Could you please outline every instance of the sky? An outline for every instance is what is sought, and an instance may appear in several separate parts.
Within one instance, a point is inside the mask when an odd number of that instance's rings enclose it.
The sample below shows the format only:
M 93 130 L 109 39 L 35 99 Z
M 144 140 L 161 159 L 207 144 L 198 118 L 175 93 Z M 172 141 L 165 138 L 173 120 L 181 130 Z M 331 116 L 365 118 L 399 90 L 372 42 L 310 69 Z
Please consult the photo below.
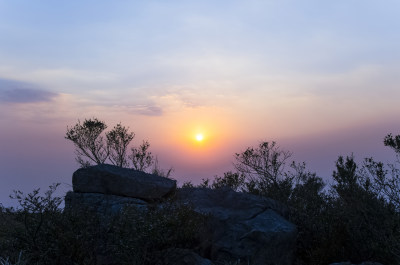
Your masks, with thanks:
M 387 133 L 400 134 L 399 116 L 400 112 L 400 2 L 396 0 L 348 0 L 326 1 L 315 0 L 181 1 L 132 1 L 78 0 L 62 1 L 40 0 L 0 0 L 0 203 L 12 204 L 7 196 L 17 189 L 28 193 L 39 186 L 43 189 L 56 182 L 62 183 L 61 192 L 71 190 L 72 173 L 79 167 L 74 158 L 74 146 L 64 138 L 67 127 L 85 119 L 95 117 L 106 122 L 110 129 L 120 122 L 136 134 L 132 144 L 136 146 L 148 139 L 153 154 L 157 155 L 161 168 L 175 168 L 172 176 L 180 183 L 189 180 L 195 183 L 233 169 L 234 155 L 262 141 L 276 141 L 281 149 L 291 151 L 293 160 L 306 162 L 309 170 L 329 181 L 337 156 L 353 154 L 359 160 L 371 156 L 383 161 L 393 161 L 394 154 L 381 143 Z M 203 142 L 195 142 L 196 133 L 203 133 Z

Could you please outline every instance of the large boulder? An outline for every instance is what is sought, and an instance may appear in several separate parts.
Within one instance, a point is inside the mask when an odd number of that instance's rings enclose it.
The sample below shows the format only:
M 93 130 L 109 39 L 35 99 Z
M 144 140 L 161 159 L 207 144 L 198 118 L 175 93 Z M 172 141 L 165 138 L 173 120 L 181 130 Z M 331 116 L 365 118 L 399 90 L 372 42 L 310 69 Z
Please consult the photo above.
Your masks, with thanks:
M 209 234 L 204 238 L 202 246 L 204 256 L 208 257 L 212 260 L 218 262 L 236 262 L 240 261 L 244 264 L 279 264 L 281 265 L 292 264 L 293 260 L 297 230 L 295 226 L 282 217 L 287 211 L 286 207 L 279 203 L 273 200 L 249 194 L 235 192 L 229 189 L 218 189 L 214 190 L 203 188 L 187 188 L 178 190 L 177 197 L 178 201 L 191 204 L 197 212 L 210 215 L 210 219 Z
M 107 216 L 111 214 L 117 214 L 121 212 L 125 207 L 134 207 L 140 209 L 147 210 L 147 203 L 141 199 L 125 197 L 113 195 L 104 194 L 96 193 L 86 193 L 68 192 L 65 197 L 65 210 L 85 210 L 83 211 L 89 210 L 98 213 L 103 216 Z
M 74 192 L 85 193 L 96 193 L 109 194 L 137 198 L 145 200 L 153 200 L 162 198 L 174 192 L 176 188 L 176 181 L 166 178 L 131 169 L 123 168 L 111 165 L 103 164 L 85 168 L 81 168 L 74 172 L 72 180 L 73 188 Z
M 207 225 L 200 238 L 196 238 L 197 246 L 192 250 L 170 249 L 160 255 L 160 264 L 211 264 L 211 260 L 215 264 L 273 264 L 288 265 L 293 263 L 297 231 L 296 226 L 284 219 L 288 212 L 287 207 L 274 200 L 244 193 L 236 192 L 228 188 L 215 189 L 199 188 L 192 188 L 176 189 L 176 181 L 148 174 L 130 169 L 126 169 L 110 165 L 99 165 L 77 170 L 73 175 L 73 191 L 67 194 L 65 200 L 65 209 L 87 209 L 96 211 L 102 216 L 110 216 L 121 211 L 125 206 L 132 206 L 146 211 L 152 207 L 165 207 L 162 198 L 172 193 L 176 195 L 172 198 L 176 203 L 190 204 L 196 212 L 207 215 Z

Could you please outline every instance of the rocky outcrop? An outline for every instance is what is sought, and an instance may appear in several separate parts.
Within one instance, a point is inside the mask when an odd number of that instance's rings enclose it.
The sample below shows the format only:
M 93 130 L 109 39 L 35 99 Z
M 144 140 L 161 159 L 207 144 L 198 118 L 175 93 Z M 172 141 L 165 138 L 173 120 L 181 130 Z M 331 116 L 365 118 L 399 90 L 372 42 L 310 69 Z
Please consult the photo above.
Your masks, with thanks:
M 172 195 L 177 204 L 189 204 L 197 212 L 208 216 L 206 230 L 200 239 L 196 251 L 181 249 L 168 249 L 161 253 L 159 264 L 196 264 L 200 265 L 223 264 L 273 264 L 288 265 L 293 263 L 295 244 L 297 231 L 295 226 L 284 218 L 289 210 L 283 205 L 273 200 L 245 193 L 236 192 L 228 188 L 215 189 L 199 188 L 192 188 L 176 189 L 176 181 L 129 169 L 125 169 L 110 165 L 100 165 L 77 170 L 73 175 L 73 192 L 69 192 L 65 198 L 65 209 L 90 209 L 105 217 L 118 213 L 126 206 L 132 206 L 146 211 L 151 203 L 151 207 L 163 207 L 162 198 Z
M 140 199 L 134 198 L 125 197 L 113 195 L 96 193 L 86 193 L 68 192 L 65 197 L 65 209 L 68 210 L 72 208 L 84 210 L 88 210 L 100 213 L 103 215 L 116 214 L 120 212 L 124 207 L 129 206 L 133 206 L 137 208 L 145 209 L 148 203 Z
M 208 235 L 205 236 L 202 247 L 204 255 L 217 262 L 222 261 L 236 262 L 240 260 L 246 264 L 292 264 L 294 256 L 294 249 L 297 231 L 295 226 L 286 220 L 280 215 L 286 212 L 286 207 L 279 203 L 270 199 L 264 198 L 249 194 L 235 192 L 229 189 L 220 189 L 214 190 L 203 188 L 189 188 L 179 190 L 177 194 L 177 200 L 186 203 L 191 203 L 196 211 L 205 214 L 211 215 Z
M 109 194 L 128 197 L 137 198 L 145 200 L 156 200 L 171 194 L 176 188 L 176 181 L 166 178 L 131 169 L 123 168 L 111 165 L 102 164 L 85 168 L 81 168 L 74 172 L 72 180 L 73 188 L 74 192 L 83 193 L 94 193 Z

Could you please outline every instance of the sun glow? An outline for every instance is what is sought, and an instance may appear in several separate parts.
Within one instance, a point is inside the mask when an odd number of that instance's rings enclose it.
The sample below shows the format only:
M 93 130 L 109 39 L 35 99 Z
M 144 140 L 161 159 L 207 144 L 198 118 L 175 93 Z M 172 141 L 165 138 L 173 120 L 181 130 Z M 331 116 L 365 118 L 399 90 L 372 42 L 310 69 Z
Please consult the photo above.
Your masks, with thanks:
M 200 142 L 200 140 L 201 142 L 204 138 L 203 134 L 197 134 L 196 136 L 196 140 Z
M 165 131 L 165 135 L 164 140 L 155 134 L 151 140 L 157 140 L 157 146 L 161 146 L 161 150 L 174 150 L 173 155 L 169 154 L 170 159 L 174 158 L 174 161 L 179 161 L 187 166 L 190 165 L 197 166 L 215 163 L 224 154 L 228 153 L 226 147 L 231 139 L 232 132 L 238 131 L 233 129 L 230 120 L 230 116 L 217 108 L 200 107 L 198 108 L 189 108 L 182 111 L 173 112 L 163 118 L 166 124 L 154 123 L 159 130 L 155 130 L 153 126 L 149 131 Z M 170 140 L 165 141 L 165 137 Z

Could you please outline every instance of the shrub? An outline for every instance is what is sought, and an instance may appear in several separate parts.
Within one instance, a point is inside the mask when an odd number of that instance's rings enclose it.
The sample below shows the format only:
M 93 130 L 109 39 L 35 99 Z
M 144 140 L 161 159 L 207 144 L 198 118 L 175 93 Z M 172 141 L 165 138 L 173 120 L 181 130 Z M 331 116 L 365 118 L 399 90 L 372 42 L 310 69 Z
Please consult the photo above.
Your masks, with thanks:
M 304 163 L 287 163 L 292 153 L 280 149 L 275 143 L 261 142 L 257 148 L 249 147 L 243 152 L 235 155 L 236 162 L 235 167 L 237 171 L 225 173 L 223 177 L 217 177 L 212 181 L 205 179 L 200 185 L 201 187 L 216 188 L 227 186 L 237 191 L 247 192 L 276 199 L 287 204 L 290 210 L 289 220 L 297 225 L 298 233 L 296 252 L 298 264 L 328 264 L 339 261 L 347 260 L 357 263 L 368 260 L 380 262 L 384 264 L 396 264 L 400 262 L 400 170 L 397 165 L 390 164 L 386 166 L 380 162 L 376 162 L 371 158 L 366 159 L 363 166 L 359 168 L 354 159 L 353 155 L 346 157 L 339 156 L 333 176 L 333 185 L 327 187 L 324 181 L 314 173 L 309 172 Z M 385 138 L 385 145 L 390 146 L 398 153 L 400 149 L 398 144 L 400 136 L 394 137 L 390 135 Z
M 131 149 L 131 153 L 128 158 L 132 161 L 133 168 L 136 170 L 144 171 L 148 168 L 152 166 L 154 163 L 154 158 L 152 154 L 148 149 L 149 149 L 150 145 L 148 141 L 143 141 L 143 143 L 138 147 L 132 147 Z
M 85 119 L 81 125 L 80 121 L 72 127 L 67 129 L 65 138 L 73 142 L 75 146 L 76 160 L 82 167 L 90 166 L 93 161 L 96 164 L 103 164 L 107 159 L 109 155 L 109 151 L 103 138 L 101 135 L 103 131 L 108 127 L 104 122 L 95 118 L 93 119 Z
M 168 202 L 159 207 L 145 211 L 132 207 L 126 208 L 118 218 L 114 228 L 115 239 L 112 252 L 115 253 L 122 264 L 155 264 L 152 255 L 166 249 L 173 248 L 192 248 L 197 245 L 206 223 L 206 217 L 194 212 L 190 206 L 179 204 L 172 202 Z
M 119 123 L 110 131 L 106 133 L 107 143 L 107 147 L 109 156 L 109 160 L 110 160 L 112 164 L 121 167 L 128 167 L 129 165 L 127 157 L 127 150 L 129 143 L 133 140 L 134 136 L 134 132 L 128 132 L 128 128 L 124 127 Z
M 83 123 L 79 122 L 71 127 L 67 127 L 65 139 L 72 141 L 75 147 L 76 160 L 81 167 L 87 167 L 96 164 L 103 164 L 107 162 L 120 167 L 130 168 L 165 177 L 169 177 L 173 171 L 173 167 L 167 170 L 160 169 L 157 157 L 154 157 L 149 150 L 151 144 L 147 141 L 143 141 L 140 146 L 130 148 L 130 154 L 127 153 L 129 144 L 133 139 L 135 135 L 133 132 L 129 132 L 129 128 L 122 126 L 120 122 L 110 131 L 103 133 L 107 128 L 106 123 L 95 118 L 91 119 L 85 119 Z
M 385 264 L 393 264 L 398 262 L 398 248 L 399 242 L 394 249 L 394 243 L 400 240 L 398 226 L 399 220 L 399 213 L 395 211 L 385 199 L 372 188 L 375 183 L 365 175 L 363 170 L 358 170 L 353 155 L 345 159 L 340 156 L 336 163 L 336 170 L 333 175 L 335 182 L 331 189 L 330 228 L 330 237 L 331 241 L 330 248 L 331 255 L 357 263 L 367 260 L 378 261 Z
M 193 211 L 190 206 L 171 201 L 164 202 L 159 206 L 150 207 L 146 210 L 140 210 L 134 207 L 127 208 L 122 212 L 113 216 L 105 216 L 87 209 L 62 211 L 59 206 L 62 198 L 54 196 L 54 192 L 58 185 L 52 185 L 43 197 L 37 189 L 26 195 L 19 191 L 15 192 L 13 198 L 18 200 L 20 206 L 16 209 L 1 208 L 0 253 L 16 261 L 21 250 L 28 264 L 74 265 L 79 264 L 94 265 L 107 260 L 120 264 L 152 264 L 156 252 L 171 248 L 193 248 L 205 224 L 205 217 Z
M 238 174 L 242 175 L 244 179 L 244 185 L 243 190 L 251 193 L 270 197 L 284 202 L 288 201 L 290 189 L 293 184 L 293 176 L 288 172 L 287 163 L 292 154 L 288 151 L 282 150 L 277 146 L 275 142 L 261 142 L 256 148 L 250 147 L 240 153 L 235 153 L 235 158 L 236 162 L 234 164 Z

